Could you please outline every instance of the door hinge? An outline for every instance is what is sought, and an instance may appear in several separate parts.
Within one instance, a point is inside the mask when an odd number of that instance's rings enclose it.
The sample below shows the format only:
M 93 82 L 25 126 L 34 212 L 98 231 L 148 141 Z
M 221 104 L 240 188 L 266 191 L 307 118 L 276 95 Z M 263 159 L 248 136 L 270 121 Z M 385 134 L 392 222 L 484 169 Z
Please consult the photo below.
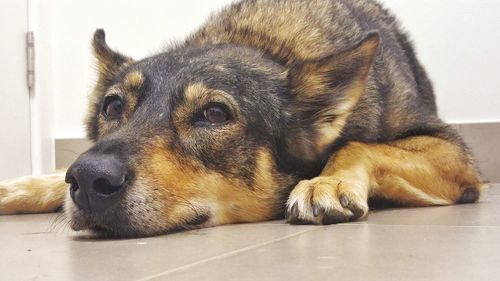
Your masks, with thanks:
M 30 90 L 34 87 L 35 77 L 35 51 L 34 32 L 30 31 L 26 33 L 26 40 L 27 62 L 27 85 Z

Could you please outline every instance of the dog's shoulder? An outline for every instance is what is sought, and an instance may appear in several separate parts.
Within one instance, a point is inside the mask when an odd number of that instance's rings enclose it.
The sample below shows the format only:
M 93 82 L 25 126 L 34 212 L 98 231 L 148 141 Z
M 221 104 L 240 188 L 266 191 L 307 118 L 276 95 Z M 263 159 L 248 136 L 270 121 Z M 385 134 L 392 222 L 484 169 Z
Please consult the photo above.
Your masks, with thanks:
M 371 1 L 317 0 L 313 1 L 269 0 L 257 1 L 245 0 L 236 3 L 215 14 L 195 33 L 187 39 L 185 45 L 210 44 L 232 44 L 245 45 L 261 49 L 279 59 L 286 64 L 290 64 L 297 60 L 319 59 L 350 47 L 365 36 L 369 32 L 374 30 L 383 31 L 393 28 L 388 24 L 394 20 L 377 2 Z

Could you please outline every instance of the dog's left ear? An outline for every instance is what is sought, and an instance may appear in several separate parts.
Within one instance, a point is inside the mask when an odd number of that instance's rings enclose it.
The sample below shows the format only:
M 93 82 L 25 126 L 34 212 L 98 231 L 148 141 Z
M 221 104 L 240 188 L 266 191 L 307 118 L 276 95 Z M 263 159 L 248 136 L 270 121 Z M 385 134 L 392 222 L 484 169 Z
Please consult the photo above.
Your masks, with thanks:
M 94 34 L 92 44 L 94 55 L 97 60 L 98 80 L 100 82 L 105 82 L 111 80 L 123 66 L 132 63 L 133 59 L 129 57 L 123 55 L 111 49 L 107 44 L 105 40 L 105 33 L 103 29 L 97 29 Z
M 287 135 L 287 151 L 297 158 L 309 161 L 315 161 L 341 134 L 348 117 L 364 92 L 367 85 L 367 77 L 377 53 L 380 40 L 378 33 L 374 32 L 369 34 L 353 46 L 344 51 L 318 60 L 299 62 L 292 66 L 288 73 L 291 92 L 294 99 L 288 110 L 292 117 L 289 131 Z

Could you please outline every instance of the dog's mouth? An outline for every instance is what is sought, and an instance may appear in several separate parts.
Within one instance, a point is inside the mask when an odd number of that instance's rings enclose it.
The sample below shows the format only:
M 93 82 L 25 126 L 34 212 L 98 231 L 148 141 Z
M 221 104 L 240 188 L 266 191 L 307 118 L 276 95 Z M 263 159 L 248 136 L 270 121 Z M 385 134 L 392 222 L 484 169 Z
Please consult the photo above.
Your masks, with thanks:
M 77 206 L 66 204 L 66 211 L 70 226 L 74 231 L 88 231 L 93 234 L 100 237 L 103 236 L 107 237 L 112 236 L 137 236 L 138 230 L 133 227 L 129 220 L 124 217 L 108 212 L 97 214 L 85 212 Z
M 97 237 L 111 237 L 132 238 L 137 237 L 152 236 L 187 230 L 196 229 L 210 226 L 211 217 L 209 211 L 200 211 L 181 217 L 174 219 L 161 220 L 158 215 L 153 213 L 135 214 L 129 211 L 108 210 L 99 214 L 85 212 L 72 203 L 69 207 L 67 203 L 66 213 L 69 219 L 70 227 L 76 231 L 87 231 Z

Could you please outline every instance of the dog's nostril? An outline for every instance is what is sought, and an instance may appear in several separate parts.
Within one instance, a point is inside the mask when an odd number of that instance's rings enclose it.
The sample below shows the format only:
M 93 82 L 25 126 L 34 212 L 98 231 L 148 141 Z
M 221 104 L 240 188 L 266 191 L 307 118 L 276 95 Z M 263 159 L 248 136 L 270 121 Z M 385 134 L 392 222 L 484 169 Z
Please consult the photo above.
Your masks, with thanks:
M 79 187 L 78 183 L 74 177 L 70 177 L 66 182 L 70 184 L 70 189 L 72 192 L 76 192 L 79 188 Z
M 111 195 L 118 192 L 123 186 L 123 184 L 118 185 L 112 185 L 108 180 L 103 178 L 100 178 L 94 181 L 94 189 L 98 194 L 107 195 Z M 123 183 L 126 181 L 124 179 Z
M 70 184 L 70 189 L 72 192 L 76 192 L 79 188 L 78 184 L 75 182 Z

